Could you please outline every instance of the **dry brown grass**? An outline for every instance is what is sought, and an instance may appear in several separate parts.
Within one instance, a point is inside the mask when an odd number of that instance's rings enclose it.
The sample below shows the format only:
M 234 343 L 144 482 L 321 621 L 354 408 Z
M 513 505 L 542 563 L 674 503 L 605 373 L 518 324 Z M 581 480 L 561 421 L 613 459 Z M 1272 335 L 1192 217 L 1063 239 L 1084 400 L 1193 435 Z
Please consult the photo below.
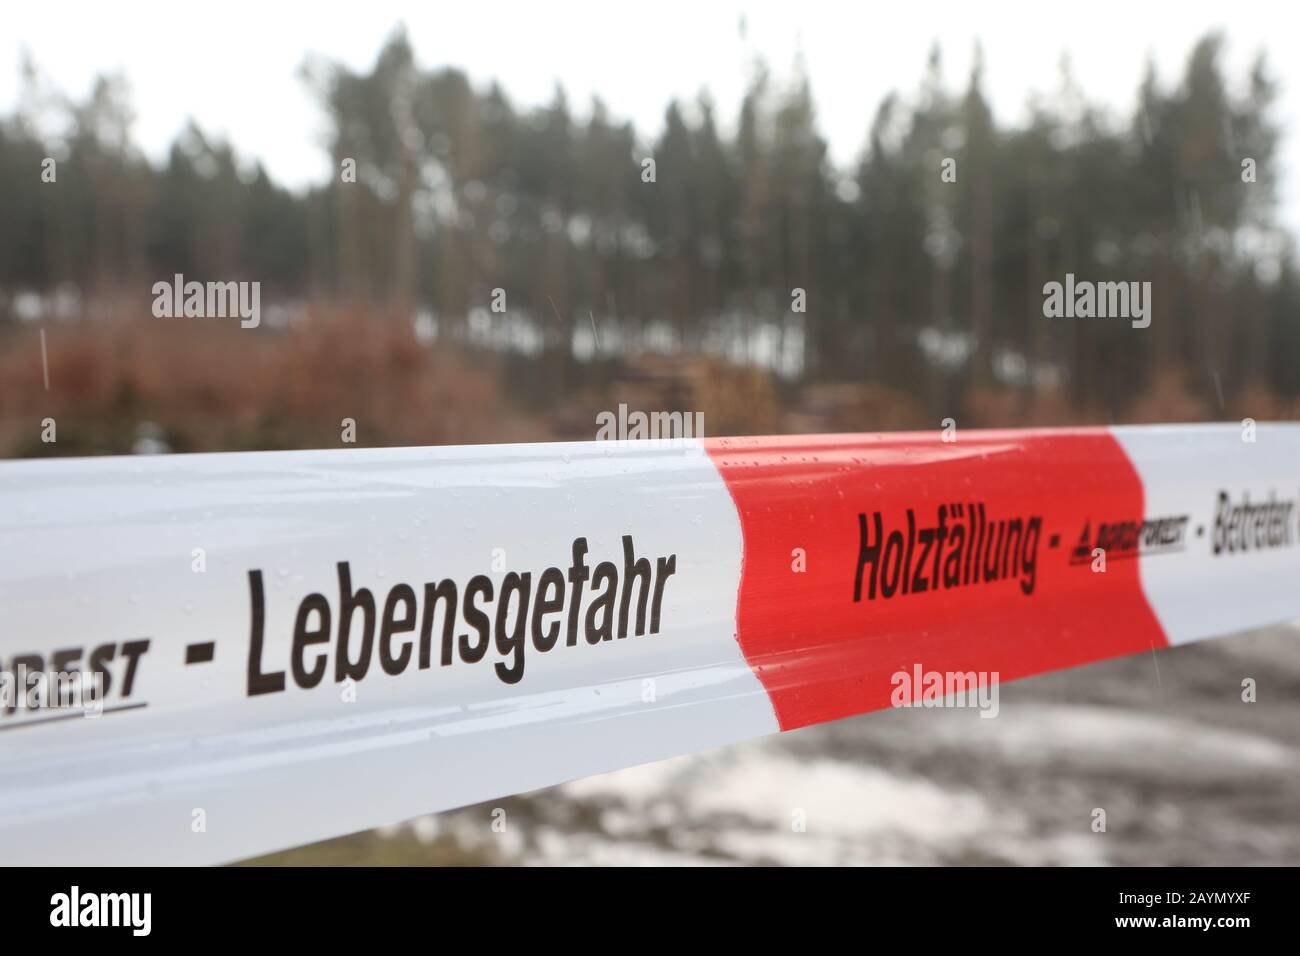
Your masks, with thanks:
M 633 409 L 702 411 L 708 436 L 939 428 L 939 420 L 917 397 L 879 383 L 812 384 L 781 389 L 769 372 L 701 356 L 646 356 L 616 364 L 611 379 L 584 385 L 543 412 L 507 394 L 503 361 L 492 353 L 418 342 L 408 322 L 374 312 L 317 307 L 289 329 L 240 329 L 236 321 L 183 319 L 103 320 L 47 327 L 50 390 L 43 386 L 39 329 L 29 326 L 0 336 L 0 457 L 130 452 L 145 422 L 156 425 L 173 451 L 194 451 L 339 447 L 343 418 L 355 419 L 357 446 L 425 445 L 596 437 L 596 413 L 625 402 Z M 1297 418 L 1300 405 L 1251 384 L 1227 398 L 1224 409 L 1193 387 L 1182 370 L 1165 367 L 1117 418 L 1123 422 L 1183 422 L 1250 417 L 1260 421 Z M 1076 408 L 1062 388 L 1035 391 L 988 386 L 967 388 L 953 417 L 964 427 L 1010 427 L 1109 424 L 1112 416 L 1102 410 Z M 41 442 L 42 419 L 57 421 L 58 443 Z
M 407 324 L 368 314 L 316 311 L 289 330 L 241 329 L 237 323 L 185 319 L 97 322 L 48 329 L 50 390 L 43 387 L 39 331 L 27 328 L 8 336 L 0 347 L 0 455 L 121 453 L 130 450 L 141 422 L 156 422 L 175 451 L 189 451 L 338 446 L 343 418 L 355 419 L 358 446 L 462 443 L 540 439 L 548 436 L 545 424 L 505 405 L 498 362 L 489 357 L 420 344 Z M 41 420 L 47 416 L 57 420 L 58 444 L 40 443 Z

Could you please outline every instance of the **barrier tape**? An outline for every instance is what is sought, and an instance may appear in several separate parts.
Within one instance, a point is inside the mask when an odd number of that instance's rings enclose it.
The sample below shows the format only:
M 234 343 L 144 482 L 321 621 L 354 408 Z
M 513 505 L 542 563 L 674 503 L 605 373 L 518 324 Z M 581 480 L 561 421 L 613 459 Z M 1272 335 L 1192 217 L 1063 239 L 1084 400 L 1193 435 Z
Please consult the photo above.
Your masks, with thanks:
M 614 769 L 889 706 L 898 671 L 997 672 L 1002 681 L 1300 617 L 1300 425 L 1260 425 L 1250 442 L 1237 425 L 963 432 L 952 442 L 935 433 L 216 454 L 7 462 L 0 466 L 1 669 L 10 676 L 0 716 L 0 849 L 9 863 L 208 863 L 232 860 Z M 34 675 L 75 672 L 102 680 L 101 715 L 92 718 L 59 703 Z

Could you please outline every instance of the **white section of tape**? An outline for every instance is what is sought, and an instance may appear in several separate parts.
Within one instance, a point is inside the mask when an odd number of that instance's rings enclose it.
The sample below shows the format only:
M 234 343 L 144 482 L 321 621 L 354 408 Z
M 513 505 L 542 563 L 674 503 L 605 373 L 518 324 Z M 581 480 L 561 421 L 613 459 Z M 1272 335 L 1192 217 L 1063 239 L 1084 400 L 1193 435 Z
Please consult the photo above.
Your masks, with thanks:
M 88 668 L 90 655 L 111 644 L 106 709 L 135 705 L 135 709 L 28 725 L 47 716 L 35 711 L 0 714 L 0 837 L 6 863 L 218 863 L 777 730 L 770 703 L 735 641 L 735 608 L 741 557 L 740 527 L 727 489 L 699 444 L 608 443 L 19 461 L 1 466 L 0 599 L 5 611 L 0 666 L 32 655 Z M 564 609 L 541 620 L 561 623 L 557 644 L 543 654 L 526 633 L 523 680 L 507 685 L 497 669 L 518 659 L 493 645 L 478 662 L 441 665 L 441 617 L 434 619 L 429 669 L 417 666 L 425 584 L 453 578 L 462 601 L 471 575 L 488 575 L 497 597 L 507 572 L 530 572 L 534 603 L 545 568 L 571 569 L 573 540 L 586 537 L 588 573 L 609 560 L 625 581 L 624 534 L 632 538 L 635 559 L 676 558 L 663 590 L 659 634 L 634 633 L 640 577 L 629 601 L 629 636 L 589 644 L 580 619 L 576 645 L 567 645 L 568 581 Z M 394 653 L 412 639 L 412 657 L 397 677 L 383 671 L 377 645 L 350 703 L 334 672 L 341 605 L 338 562 L 347 562 L 353 594 L 365 587 L 374 597 L 376 646 L 386 598 L 396 584 L 410 584 L 416 596 L 415 631 L 393 637 Z M 325 654 L 325 678 L 309 690 L 297 685 L 290 662 L 299 604 L 312 592 L 324 595 L 332 617 L 328 642 L 303 646 L 307 670 Z M 261 570 L 265 611 L 262 673 L 285 673 L 285 690 L 249 696 L 252 570 Z M 188 644 L 214 643 L 213 660 L 186 664 Z M 363 613 L 350 627 L 349 650 L 359 657 Z M 588 579 L 582 601 L 584 618 L 594 590 Z M 454 633 L 475 636 L 462 616 Z M 307 631 L 320 625 L 320 613 L 309 613 Z
M 1112 431 L 1138 472 L 1144 486 L 1146 520 L 1188 515 L 1185 546 L 1169 553 L 1144 554 L 1140 559 L 1141 585 L 1171 644 L 1180 644 L 1296 618 L 1299 607 L 1296 595 L 1300 580 L 1300 541 L 1296 541 L 1300 512 L 1300 424 L 1258 424 L 1250 442 L 1242 425 L 1170 426 L 1115 427 Z M 1274 545 L 1214 552 L 1216 536 L 1229 535 L 1233 519 L 1254 540 L 1246 522 L 1257 514 L 1267 524 L 1271 515 L 1274 536 L 1282 535 Z M 1265 505 L 1275 501 L 1273 512 L 1243 511 L 1241 505 Z

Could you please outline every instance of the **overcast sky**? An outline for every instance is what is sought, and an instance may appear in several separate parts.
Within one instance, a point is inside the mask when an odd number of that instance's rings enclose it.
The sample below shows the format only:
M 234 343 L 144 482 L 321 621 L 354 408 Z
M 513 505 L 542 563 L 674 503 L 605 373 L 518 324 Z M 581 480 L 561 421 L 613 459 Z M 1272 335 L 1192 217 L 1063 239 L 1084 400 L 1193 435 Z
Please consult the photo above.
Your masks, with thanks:
M 616 115 L 633 119 L 642 135 L 657 132 L 669 97 L 691 98 L 707 87 L 728 124 L 734 116 L 754 52 L 763 55 L 779 77 L 787 74 L 801 49 L 834 160 L 846 164 L 858 156 L 875 106 L 889 90 L 913 91 L 919 83 L 930 45 L 940 43 L 950 86 L 964 86 L 976 40 L 984 45 L 986 88 L 1000 120 L 1022 118 L 1029 92 L 1055 89 L 1064 52 L 1084 93 L 1122 115 L 1129 111 L 1148 56 L 1164 81 L 1176 79 L 1195 40 L 1215 27 L 1226 34 L 1228 75 L 1242 81 L 1256 52 L 1263 49 L 1283 88 L 1276 115 L 1286 133 L 1278 174 L 1283 184 L 1283 218 L 1300 234 L 1300 3 L 1290 2 L 1070 2 L 1058 9 L 1045 2 L 757 2 L 745 4 L 728 0 L 563 2 L 345 2 L 101 3 L 7 3 L 0 49 L 0 111 L 12 109 L 18 93 L 20 52 L 28 49 L 46 75 L 70 94 L 84 95 L 96 73 L 121 69 L 132 83 L 136 139 L 152 157 L 160 158 L 189 115 L 206 130 L 226 136 L 242 155 L 259 157 L 278 180 L 297 187 L 327 176 L 322 117 L 296 72 L 309 53 L 323 54 L 364 70 L 397 24 L 405 23 L 422 66 L 459 65 L 479 84 L 496 77 L 518 105 L 545 103 L 558 80 L 581 111 L 597 92 Z M 744 14 L 748 39 L 742 42 L 738 25 Z

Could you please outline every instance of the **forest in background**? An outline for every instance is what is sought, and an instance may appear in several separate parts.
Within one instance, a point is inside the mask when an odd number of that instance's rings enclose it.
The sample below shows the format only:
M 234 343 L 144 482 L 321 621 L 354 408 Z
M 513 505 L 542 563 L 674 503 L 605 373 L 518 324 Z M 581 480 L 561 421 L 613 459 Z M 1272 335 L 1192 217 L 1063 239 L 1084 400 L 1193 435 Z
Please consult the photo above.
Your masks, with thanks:
M 996 123 L 983 91 L 980 59 L 969 76 L 949 85 L 936 47 L 913 90 L 864 92 L 863 153 L 851 169 L 832 165 L 818 128 L 813 90 L 798 65 L 782 80 L 757 60 L 738 117 L 719 119 L 708 95 L 667 105 L 663 130 L 649 140 L 599 100 L 576 109 L 559 88 L 545 107 L 518 108 L 497 84 L 417 63 L 413 38 L 397 30 L 367 72 L 312 58 L 301 70 L 323 109 L 336 176 L 304 192 L 290 191 L 192 121 L 160 164 L 148 161 L 133 142 L 131 95 L 122 77 L 103 77 L 85 101 L 71 101 L 27 65 L 19 108 L 0 120 L 0 454 L 129 451 L 145 422 L 177 450 L 337 444 L 340 416 L 356 418 L 362 445 L 595 436 L 594 412 L 626 402 L 704 412 L 709 433 L 934 427 L 946 416 L 971 425 L 1296 417 L 1300 389 L 1300 287 L 1294 238 L 1276 222 L 1278 128 L 1271 116 L 1276 88 L 1262 59 L 1245 77 L 1224 76 L 1220 35 L 1198 42 L 1176 81 L 1162 85 L 1150 69 L 1127 116 L 1091 104 L 1064 65 L 1018 123 Z M 198 281 L 260 281 L 265 321 L 254 331 L 223 320 L 156 320 L 149 315 L 152 285 L 177 273 Z M 1151 281 L 1154 320 L 1141 331 L 1124 321 L 1044 319 L 1042 286 L 1069 274 L 1096 281 Z M 60 447 L 41 446 L 38 423 L 46 413 L 60 418 Z M 48 389 L 36 331 L 48 330 Z M 44 158 L 57 160 L 57 182 L 41 182 Z M 492 312 L 493 289 L 505 290 L 506 312 Z M 792 310 L 793 290 L 804 290 L 807 311 Z M 1254 161 L 1255 182 L 1243 181 L 1243 160 Z M 940 174 L 955 159 L 955 183 Z

